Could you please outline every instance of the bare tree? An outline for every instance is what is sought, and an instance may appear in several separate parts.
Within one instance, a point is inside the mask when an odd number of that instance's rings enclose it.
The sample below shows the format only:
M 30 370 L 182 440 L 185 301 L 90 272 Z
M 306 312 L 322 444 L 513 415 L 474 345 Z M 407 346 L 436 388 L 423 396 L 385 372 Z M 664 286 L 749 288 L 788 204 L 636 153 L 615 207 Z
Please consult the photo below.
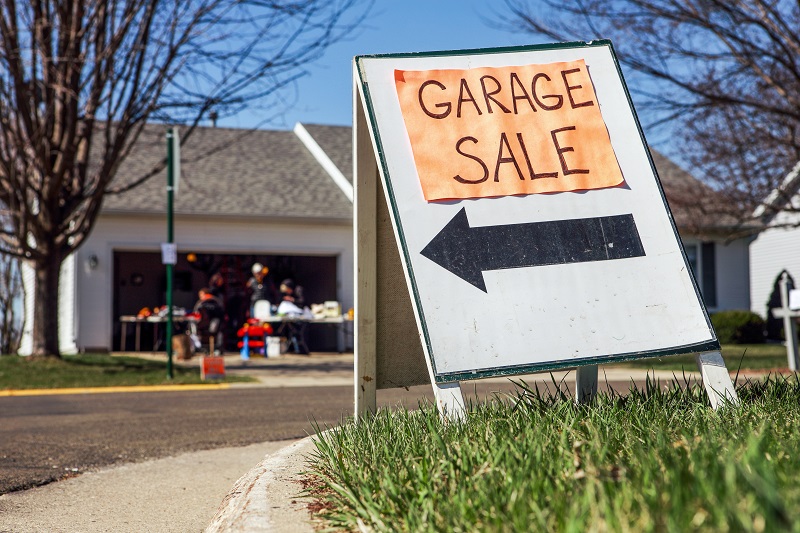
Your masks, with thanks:
M 19 313 L 22 297 L 22 282 L 18 259 L 11 256 L 0 254 L 0 355 L 15 353 L 18 348 L 21 336 L 22 328 L 21 318 Z
M 328 45 L 356 27 L 370 6 L 358 0 L 299 0 L 280 2 L 261 0 L 4 0 L 0 5 L 0 207 L 5 206 L 10 214 L 0 225 L 0 252 L 23 259 L 36 271 L 33 320 L 33 355 L 58 355 L 58 301 L 59 271 L 62 261 L 85 241 L 95 222 L 106 192 L 127 190 L 162 170 L 163 166 L 122 183 L 114 179 L 121 162 L 126 158 L 147 121 L 194 125 L 212 111 L 220 118 L 276 96 L 302 73 L 303 65 L 318 57 Z
M 800 4 L 795 0 L 577 0 L 569 3 L 556 0 L 504 0 L 505 8 L 495 19 L 501 26 L 555 40 L 612 39 L 649 137 L 668 139 L 664 151 L 685 163 L 693 173 L 722 195 L 702 209 L 716 209 L 745 223 L 800 159 Z M 784 202 L 771 202 L 773 207 Z

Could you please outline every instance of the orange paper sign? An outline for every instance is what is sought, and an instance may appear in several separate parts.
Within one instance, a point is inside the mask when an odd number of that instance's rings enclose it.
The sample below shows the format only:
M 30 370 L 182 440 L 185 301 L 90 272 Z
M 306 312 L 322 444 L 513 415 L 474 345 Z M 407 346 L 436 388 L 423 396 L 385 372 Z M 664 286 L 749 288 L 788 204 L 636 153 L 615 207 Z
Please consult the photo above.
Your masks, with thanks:
M 396 88 L 425 199 L 429 201 L 597 189 L 620 185 L 623 180 L 585 62 L 577 61 L 496 68 L 489 67 L 461 70 L 395 71 Z
M 223 379 L 225 376 L 225 369 L 223 356 L 208 356 L 201 359 L 201 377 L 203 380 L 212 379 Z

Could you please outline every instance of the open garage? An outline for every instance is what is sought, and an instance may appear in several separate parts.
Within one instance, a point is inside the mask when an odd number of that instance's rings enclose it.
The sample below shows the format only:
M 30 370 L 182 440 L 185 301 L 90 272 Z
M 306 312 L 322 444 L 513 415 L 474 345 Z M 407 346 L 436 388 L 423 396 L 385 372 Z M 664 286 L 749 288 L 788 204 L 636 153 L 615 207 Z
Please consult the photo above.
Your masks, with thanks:
M 249 315 L 251 305 L 250 292 L 247 286 L 253 264 L 260 263 L 269 269 L 266 280 L 274 296 L 271 303 L 277 304 L 279 286 L 282 280 L 291 279 L 303 287 L 307 305 L 337 300 L 337 257 L 325 255 L 286 255 L 266 254 L 182 252 L 178 254 L 178 261 L 174 268 L 173 306 L 190 313 L 198 298 L 198 291 L 203 288 L 213 287 L 226 312 L 227 318 L 223 325 L 224 350 L 230 351 L 236 350 L 236 333 Z M 113 317 L 138 315 L 141 311 L 153 312 L 155 307 L 164 307 L 166 300 L 166 272 L 159 253 L 134 251 L 115 251 L 113 257 L 114 280 Z M 137 347 L 137 339 L 141 350 L 163 350 L 163 330 L 159 332 L 156 324 L 147 324 L 139 328 L 140 339 L 135 338 L 137 331 L 133 328 L 125 328 L 126 338 L 121 340 L 122 327 L 118 319 L 115 325 L 112 346 L 127 350 Z M 335 332 L 330 328 L 315 325 L 307 331 L 307 342 L 312 351 L 333 351 L 338 347 Z

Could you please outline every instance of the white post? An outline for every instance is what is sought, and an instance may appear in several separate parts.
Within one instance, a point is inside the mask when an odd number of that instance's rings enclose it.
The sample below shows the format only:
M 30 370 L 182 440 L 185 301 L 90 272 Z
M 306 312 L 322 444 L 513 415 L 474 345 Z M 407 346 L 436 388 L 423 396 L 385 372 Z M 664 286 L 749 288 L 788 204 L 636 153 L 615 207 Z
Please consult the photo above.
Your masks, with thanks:
M 594 399 L 597 393 L 598 379 L 598 365 L 579 366 L 576 371 L 575 396 L 575 402 L 579 404 L 584 404 L 591 403 Z
M 713 409 L 715 410 L 729 402 L 735 404 L 739 402 L 738 396 L 723 359 L 719 351 L 712 351 L 695 355 L 696 361 L 698 368 L 701 373 L 703 383 Z
M 793 372 L 797 371 L 799 366 L 798 361 L 798 350 L 797 329 L 795 319 L 791 314 L 789 303 L 788 274 L 783 271 L 779 284 L 781 299 L 782 311 L 782 315 L 784 326 L 784 331 L 786 339 L 787 355 L 789 367 Z

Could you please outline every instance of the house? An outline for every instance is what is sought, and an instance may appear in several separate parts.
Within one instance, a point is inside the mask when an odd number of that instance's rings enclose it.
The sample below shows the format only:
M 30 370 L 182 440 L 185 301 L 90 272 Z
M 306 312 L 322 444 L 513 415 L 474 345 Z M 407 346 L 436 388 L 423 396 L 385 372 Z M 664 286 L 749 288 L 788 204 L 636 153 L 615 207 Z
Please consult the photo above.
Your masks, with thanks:
M 296 125 L 294 131 L 243 130 L 220 128 L 197 128 L 181 149 L 181 180 L 174 201 L 174 237 L 178 250 L 178 261 L 174 268 L 174 305 L 191 309 L 201 288 L 209 284 L 211 275 L 219 271 L 224 276 L 226 305 L 235 327 L 250 306 L 245 287 L 253 264 L 258 262 L 270 268 L 269 277 L 276 286 L 287 277 L 304 286 L 308 303 L 337 300 L 345 311 L 353 305 L 352 164 L 350 127 Z M 122 194 L 107 195 L 93 232 L 81 248 L 63 264 L 60 292 L 60 346 L 64 353 L 132 348 L 132 339 L 121 339 L 121 316 L 135 315 L 141 310 L 166 304 L 166 273 L 161 261 L 160 244 L 167 241 L 165 172 Z M 119 169 L 115 184 L 128 182 L 150 171 L 166 154 L 165 126 L 148 124 L 132 152 Z M 335 332 L 311 333 L 312 348 L 328 348 L 335 344 Z M 31 353 L 30 329 L 33 301 L 25 301 L 28 318 L 20 353 Z M 29 268 L 24 275 L 27 286 L 34 281 Z
M 716 193 L 656 151 L 651 149 L 651 154 L 682 241 L 688 261 L 693 271 L 697 284 L 709 313 L 726 310 L 750 308 L 749 271 L 749 259 L 748 250 L 752 236 L 732 238 L 741 228 L 740 219 L 727 212 L 720 204 L 724 201 Z
M 769 308 L 780 306 L 779 301 L 769 301 L 774 298 L 773 293 L 776 282 L 782 271 L 786 270 L 796 281 L 800 275 L 800 194 L 800 163 L 797 163 L 784 179 L 779 187 L 771 193 L 754 214 L 767 227 L 755 239 L 750 247 L 750 271 L 751 310 L 766 319 L 770 318 Z
M 307 302 L 339 301 L 344 311 L 353 306 L 354 266 L 352 163 L 352 132 L 350 127 L 297 124 L 293 131 L 241 130 L 201 126 L 187 140 L 181 151 L 181 179 L 174 203 L 175 241 L 178 247 L 178 261 L 174 269 L 174 305 L 191 308 L 199 290 L 218 272 L 224 280 L 224 297 L 234 328 L 242 321 L 249 304 L 244 286 L 256 261 L 267 266 L 275 283 L 289 276 L 305 287 Z M 166 273 L 161 261 L 160 244 L 166 241 L 166 181 L 163 173 L 124 193 L 107 196 L 93 233 L 81 248 L 64 263 L 60 293 L 60 341 L 63 352 L 132 349 L 131 329 L 124 330 L 120 317 L 137 314 L 141 309 L 164 305 L 166 297 Z M 730 222 L 698 206 L 696 199 L 712 192 L 656 151 L 652 153 L 688 257 L 709 310 L 749 308 L 747 240 L 727 240 Z M 124 183 L 146 173 L 166 155 L 165 126 L 148 125 L 132 153 L 121 166 L 115 184 Z M 335 342 L 334 333 L 319 331 L 310 338 L 311 349 L 331 349 Z M 25 333 L 21 353 L 31 352 L 30 330 Z M 33 282 L 32 272 L 27 271 L 26 284 Z M 30 314 L 32 300 L 25 305 Z

